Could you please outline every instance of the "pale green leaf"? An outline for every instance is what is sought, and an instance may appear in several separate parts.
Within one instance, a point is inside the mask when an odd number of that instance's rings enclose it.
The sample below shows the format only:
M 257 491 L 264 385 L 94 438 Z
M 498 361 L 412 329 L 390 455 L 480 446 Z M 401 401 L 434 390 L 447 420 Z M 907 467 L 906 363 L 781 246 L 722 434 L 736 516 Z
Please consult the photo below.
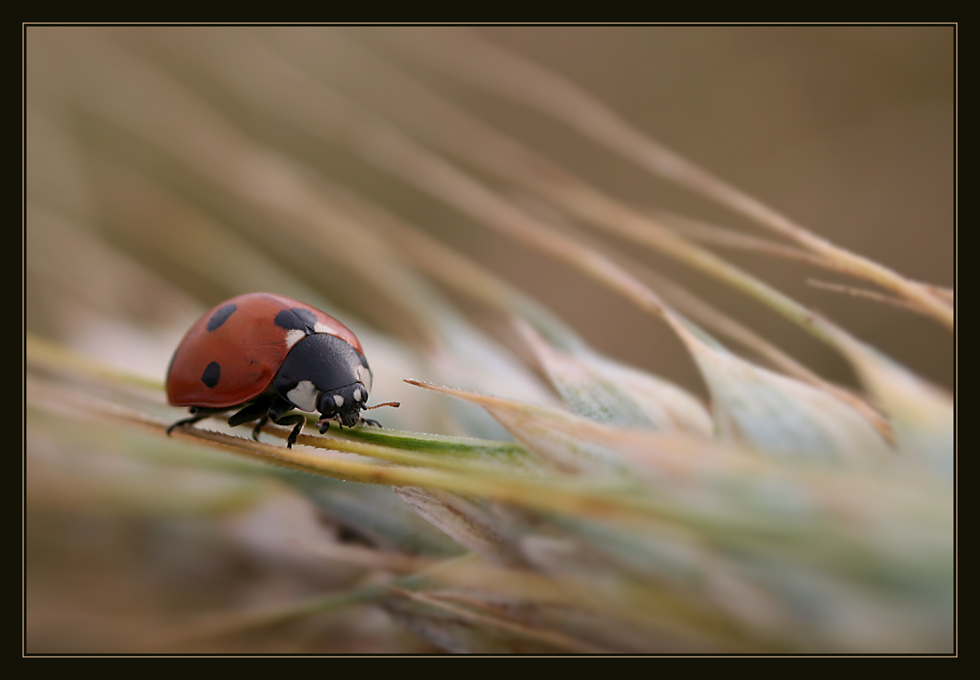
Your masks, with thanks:
M 521 323 L 518 327 L 557 390 L 571 410 L 578 414 L 610 425 L 633 428 L 645 428 L 665 432 L 684 432 L 708 438 L 712 432 L 711 418 L 700 401 L 688 392 L 665 380 L 608 358 L 590 350 L 582 349 L 573 354 L 552 347 L 528 325 Z
M 865 345 L 851 341 L 842 344 L 842 350 L 854 364 L 867 388 L 888 417 L 894 430 L 897 447 L 903 458 L 923 463 L 934 471 L 946 476 L 951 476 L 954 468 L 954 419 L 955 407 L 951 395 L 922 379 L 879 352 Z
M 689 349 L 710 389 L 718 438 L 773 455 L 783 455 L 830 461 L 875 461 L 893 454 L 882 436 L 865 417 L 837 397 L 812 386 L 751 364 L 716 345 L 705 342 L 682 323 L 675 320 L 672 325 Z
M 516 440 L 538 455 L 557 470 L 600 473 L 617 471 L 622 472 L 625 468 L 615 452 L 597 441 L 595 433 L 602 425 L 558 409 L 504 398 L 478 394 L 444 386 L 428 384 L 408 379 L 409 383 L 454 396 L 483 407 L 511 433 Z M 584 437 L 587 432 L 592 436 Z

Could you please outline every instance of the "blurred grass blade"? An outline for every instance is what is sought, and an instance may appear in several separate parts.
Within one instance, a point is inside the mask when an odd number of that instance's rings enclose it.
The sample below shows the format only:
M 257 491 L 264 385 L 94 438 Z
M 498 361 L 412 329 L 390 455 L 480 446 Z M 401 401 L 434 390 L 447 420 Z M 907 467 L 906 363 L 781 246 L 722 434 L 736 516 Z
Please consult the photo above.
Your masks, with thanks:
M 516 548 L 514 539 L 503 522 L 475 503 L 451 493 L 414 487 L 402 487 L 394 490 L 402 500 L 417 513 L 466 548 L 492 562 L 501 564 L 522 565 L 524 561 Z
M 833 292 L 845 294 L 858 298 L 869 300 L 883 304 L 891 305 L 915 313 L 922 314 L 922 310 L 916 307 L 905 300 L 897 297 L 887 295 L 870 290 L 811 278 L 806 282 L 813 287 Z
M 586 345 L 576 332 L 551 310 L 508 281 L 422 231 L 375 205 L 368 204 L 364 199 L 339 187 L 331 187 L 333 198 L 355 213 L 362 216 L 365 222 L 380 230 L 386 240 L 391 241 L 402 255 L 411 261 L 418 269 L 456 292 L 465 295 L 505 314 L 515 316 L 531 326 L 552 344 L 567 351 L 585 350 Z
M 920 285 L 881 265 L 837 246 L 817 236 L 769 207 L 651 139 L 572 83 L 527 59 L 492 44 L 469 31 L 453 36 L 457 44 L 465 43 L 465 49 L 453 50 L 461 58 L 445 59 L 442 52 L 446 47 L 445 43 L 411 40 L 398 42 L 411 54 L 423 57 L 427 64 L 455 77 L 466 86 L 487 88 L 555 117 L 655 174 L 677 183 L 752 219 L 761 225 L 794 240 L 816 253 L 847 267 L 854 274 L 875 282 L 904 297 L 952 330 L 954 319 L 952 306 L 932 292 L 928 286 Z M 398 38 L 410 34 L 398 33 Z
M 314 502 L 330 520 L 355 536 L 383 550 L 430 556 L 449 556 L 459 554 L 462 550 L 460 545 L 407 508 L 392 489 L 375 485 L 350 483 L 282 470 L 279 475 Z
M 567 652 L 592 653 L 605 650 L 589 643 L 521 624 L 511 611 L 499 616 L 479 610 L 478 596 L 471 593 L 464 596 L 450 592 L 406 593 L 404 598 L 387 602 L 386 610 L 411 629 L 449 651 L 455 653 L 530 654 Z M 491 605 L 498 609 L 503 609 L 499 600 Z M 458 603 L 465 597 L 466 604 Z

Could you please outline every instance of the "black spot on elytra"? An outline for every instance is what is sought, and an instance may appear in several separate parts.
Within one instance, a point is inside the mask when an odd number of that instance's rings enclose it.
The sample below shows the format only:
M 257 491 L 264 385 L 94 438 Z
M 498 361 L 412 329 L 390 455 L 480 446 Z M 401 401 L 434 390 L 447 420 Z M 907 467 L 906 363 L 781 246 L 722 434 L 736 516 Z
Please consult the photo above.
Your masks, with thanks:
M 221 369 L 219 363 L 212 361 L 205 369 L 201 377 L 201 381 L 209 388 L 214 388 L 218 382 L 220 378 Z
M 317 319 L 315 315 L 308 310 L 301 308 L 294 308 L 279 312 L 275 318 L 275 324 L 280 327 L 289 330 L 302 330 L 309 334 L 313 333 Z
M 223 306 L 214 313 L 207 322 L 207 330 L 210 332 L 215 330 L 221 326 L 237 309 L 237 306 L 233 303 Z

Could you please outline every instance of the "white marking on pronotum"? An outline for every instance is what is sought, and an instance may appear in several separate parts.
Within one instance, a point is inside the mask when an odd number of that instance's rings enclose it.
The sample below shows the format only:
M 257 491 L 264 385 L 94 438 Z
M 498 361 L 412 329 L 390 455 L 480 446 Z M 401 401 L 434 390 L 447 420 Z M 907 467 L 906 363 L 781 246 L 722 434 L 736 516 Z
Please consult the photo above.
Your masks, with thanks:
M 344 402 L 344 398 L 342 395 L 336 394 L 332 396 L 335 403 L 338 408 L 343 406 Z
M 358 365 L 356 368 L 356 373 L 359 382 L 361 382 L 365 387 L 365 393 L 370 394 L 372 387 L 372 374 L 370 369 L 362 365 Z
M 353 395 L 354 400 L 359 402 L 362 398 L 362 394 L 360 389 L 359 388 L 355 388 Z
M 316 411 L 316 406 L 318 391 L 313 383 L 307 380 L 302 380 L 295 387 L 285 395 L 298 409 L 308 412 L 312 412 Z
M 318 321 L 314 326 L 314 331 L 317 333 L 324 333 L 333 335 L 335 334 L 334 329 Z
M 286 343 L 287 349 L 291 349 L 296 343 L 303 339 L 306 335 L 305 331 L 296 329 L 292 329 L 287 332 L 286 337 Z

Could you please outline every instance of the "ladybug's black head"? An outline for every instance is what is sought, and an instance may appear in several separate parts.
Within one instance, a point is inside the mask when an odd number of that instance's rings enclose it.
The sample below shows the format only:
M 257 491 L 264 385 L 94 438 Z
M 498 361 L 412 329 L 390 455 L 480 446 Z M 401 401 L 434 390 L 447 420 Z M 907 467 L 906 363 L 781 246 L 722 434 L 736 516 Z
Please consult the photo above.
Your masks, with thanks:
M 273 381 L 274 390 L 281 397 L 299 409 L 308 412 L 318 411 L 323 415 L 319 423 L 321 433 L 326 431 L 332 420 L 345 427 L 353 427 L 362 421 L 360 411 L 383 405 L 398 405 L 393 403 L 381 404 L 371 407 L 366 406 L 372 382 L 372 374 L 365 357 L 345 340 L 325 333 L 313 333 L 298 341 L 287 355 Z M 367 424 L 378 424 L 367 419 Z
M 349 385 L 322 393 L 317 402 L 317 410 L 322 414 L 324 421 L 335 420 L 345 427 L 353 427 L 361 420 L 360 414 L 368 397 L 368 393 L 364 383 L 356 382 Z
M 306 336 L 295 344 L 283 361 L 273 381 L 273 386 L 277 394 L 301 410 L 309 412 L 319 411 L 325 420 L 335 420 L 347 427 L 353 427 L 360 419 L 360 412 L 368 397 L 371 380 L 371 372 L 364 357 L 352 346 L 342 339 L 325 333 L 315 333 Z

